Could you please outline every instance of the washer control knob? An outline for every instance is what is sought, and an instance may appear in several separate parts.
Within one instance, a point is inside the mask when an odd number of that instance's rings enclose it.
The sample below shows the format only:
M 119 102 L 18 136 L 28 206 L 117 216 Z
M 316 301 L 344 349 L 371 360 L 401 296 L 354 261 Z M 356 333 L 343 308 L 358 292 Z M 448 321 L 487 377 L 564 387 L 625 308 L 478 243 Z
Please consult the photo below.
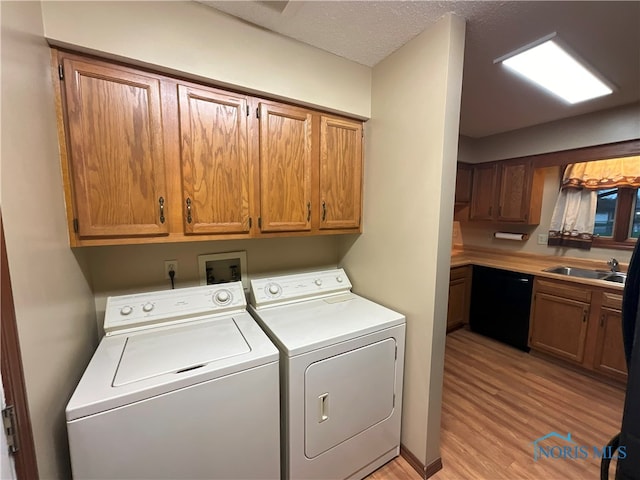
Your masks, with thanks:
M 268 288 L 268 292 L 272 295 L 276 295 L 280 292 L 280 288 L 279 285 L 275 284 L 271 284 Z
M 339 283 L 342 283 L 343 281 L 343 277 L 340 275 L 336 277 L 336 281 Z
M 125 306 L 120 309 L 120 314 L 124 316 L 130 315 L 133 311 L 133 308 L 130 306 Z
M 231 296 L 228 290 L 219 290 L 215 295 L 215 299 L 216 303 L 223 304 L 227 303 L 231 300 Z
M 142 308 L 144 312 L 149 312 L 153 310 L 154 308 L 154 304 L 147 302 L 149 303 L 144 304 Z
M 315 285 L 320 286 L 322 285 L 322 281 L 321 279 L 317 279 L 314 281 Z

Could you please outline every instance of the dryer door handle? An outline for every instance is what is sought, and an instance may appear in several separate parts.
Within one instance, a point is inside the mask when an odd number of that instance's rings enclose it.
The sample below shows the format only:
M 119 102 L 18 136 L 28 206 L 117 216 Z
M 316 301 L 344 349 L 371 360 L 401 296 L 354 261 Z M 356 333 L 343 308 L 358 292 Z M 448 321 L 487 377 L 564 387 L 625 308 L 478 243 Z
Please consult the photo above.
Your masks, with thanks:
M 329 393 L 324 393 L 318 397 L 319 405 L 318 423 L 321 423 L 329 419 Z

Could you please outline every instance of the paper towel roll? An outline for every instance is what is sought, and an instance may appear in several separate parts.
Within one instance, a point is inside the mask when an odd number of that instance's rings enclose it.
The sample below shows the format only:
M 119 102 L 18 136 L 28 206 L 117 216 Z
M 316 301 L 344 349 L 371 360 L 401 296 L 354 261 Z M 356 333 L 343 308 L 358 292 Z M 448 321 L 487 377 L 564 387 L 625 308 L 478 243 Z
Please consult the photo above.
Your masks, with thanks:
M 523 241 L 528 239 L 528 234 L 519 233 L 499 232 L 495 232 L 494 235 L 495 238 L 500 239 L 520 241 Z

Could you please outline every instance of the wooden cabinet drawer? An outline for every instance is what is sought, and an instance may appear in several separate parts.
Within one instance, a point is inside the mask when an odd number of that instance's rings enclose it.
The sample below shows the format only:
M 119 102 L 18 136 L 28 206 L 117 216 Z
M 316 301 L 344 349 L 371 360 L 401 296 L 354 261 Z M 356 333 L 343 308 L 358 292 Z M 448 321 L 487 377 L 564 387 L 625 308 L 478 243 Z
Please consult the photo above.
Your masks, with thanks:
M 602 306 L 608 308 L 620 310 L 622 309 L 622 295 L 614 293 L 607 292 L 603 292 L 602 297 Z
M 590 303 L 592 294 L 590 289 L 576 286 L 561 282 L 538 279 L 536 279 L 534 292 L 540 292 L 552 295 L 575 300 L 583 302 Z

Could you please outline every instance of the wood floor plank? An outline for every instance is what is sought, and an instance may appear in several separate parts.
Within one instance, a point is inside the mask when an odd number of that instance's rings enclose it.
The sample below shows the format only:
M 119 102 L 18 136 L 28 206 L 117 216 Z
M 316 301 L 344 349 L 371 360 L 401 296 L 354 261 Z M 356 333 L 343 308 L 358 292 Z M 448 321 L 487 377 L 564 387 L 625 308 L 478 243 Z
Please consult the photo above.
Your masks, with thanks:
M 441 446 L 443 469 L 431 478 L 435 480 L 504 480 L 573 479 L 599 478 L 599 459 L 594 458 L 593 446 L 603 447 L 620 428 L 625 390 L 581 373 L 462 329 L 447 335 L 443 396 Z M 534 461 L 532 441 L 553 431 L 563 435 L 571 434 L 577 446 L 588 446 L 589 458 L 542 458 Z M 421 477 L 401 458 L 397 458 L 370 476 L 367 480 L 417 480 Z M 564 447 L 565 443 L 550 438 L 544 445 Z

